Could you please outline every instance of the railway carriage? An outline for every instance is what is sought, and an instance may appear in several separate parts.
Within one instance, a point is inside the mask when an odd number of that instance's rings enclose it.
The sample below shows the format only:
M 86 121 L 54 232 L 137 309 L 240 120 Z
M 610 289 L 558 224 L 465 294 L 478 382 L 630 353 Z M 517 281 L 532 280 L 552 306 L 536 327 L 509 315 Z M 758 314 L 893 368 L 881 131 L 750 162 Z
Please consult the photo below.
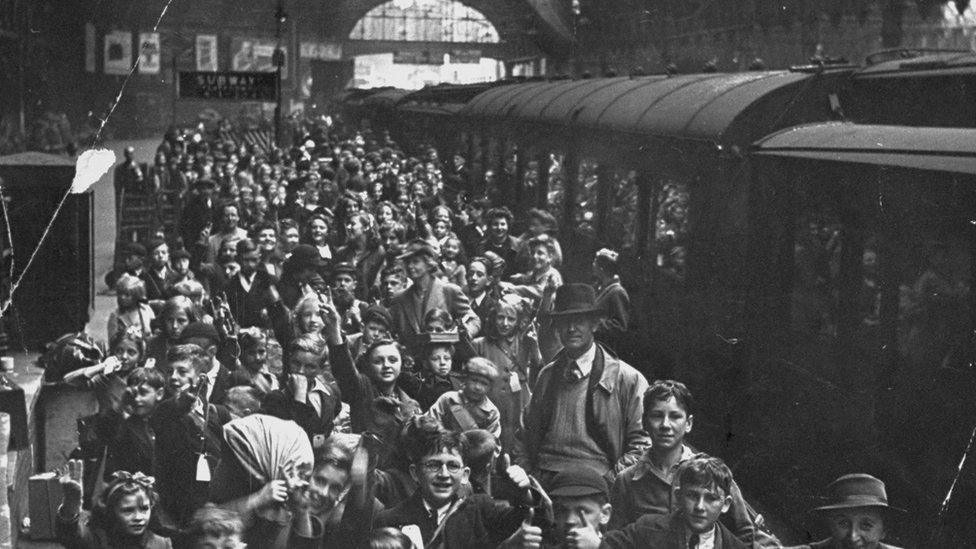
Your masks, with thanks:
M 625 284 L 632 293 L 635 320 L 629 345 L 616 350 L 651 377 L 673 376 L 688 382 L 702 401 L 695 442 L 727 459 L 759 503 L 777 502 L 771 514 L 784 537 L 799 542 L 812 527 L 805 512 L 815 504 L 802 494 L 817 493 L 826 480 L 858 469 L 888 478 L 893 500 L 906 501 L 917 521 L 899 526 L 896 536 L 907 542 L 939 539 L 950 544 L 973 539 L 971 520 L 952 518 L 974 505 L 972 475 L 965 475 L 941 520 L 938 512 L 976 418 L 973 330 L 976 306 L 971 286 L 976 235 L 976 180 L 975 55 L 971 53 L 899 51 L 872 58 L 868 66 L 812 66 L 783 71 L 536 81 L 436 91 L 426 102 L 404 101 L 395 106 L 412 143 L 437 143 L 443 155 L 459 151 L 471 165 L 470 186 L 521 212 L 533 206 L 549 208 L 560 223 L 567 279 L 587 281 L 593 250 L 606 245 L 622 251 Z M 934 433 L 933 422 L 949 421 Z

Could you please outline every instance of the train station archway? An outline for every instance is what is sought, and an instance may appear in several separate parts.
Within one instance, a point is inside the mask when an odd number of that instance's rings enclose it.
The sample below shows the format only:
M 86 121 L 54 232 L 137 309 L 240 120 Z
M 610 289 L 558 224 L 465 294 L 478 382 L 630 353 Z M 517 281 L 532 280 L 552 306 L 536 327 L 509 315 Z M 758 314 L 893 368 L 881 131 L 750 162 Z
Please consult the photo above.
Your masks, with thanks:
M 509 55 L 496 27 L 483 13 L 456 0 L 389 0 L 368 10 L 355 24 L 349 33 L 344 47 L 345 57 L 353 59 L 353 87 L 395 86 L 399 88 L 414 89 L 441 82 L 466 83 L 492 81 L 504 75 L 503 60 Z

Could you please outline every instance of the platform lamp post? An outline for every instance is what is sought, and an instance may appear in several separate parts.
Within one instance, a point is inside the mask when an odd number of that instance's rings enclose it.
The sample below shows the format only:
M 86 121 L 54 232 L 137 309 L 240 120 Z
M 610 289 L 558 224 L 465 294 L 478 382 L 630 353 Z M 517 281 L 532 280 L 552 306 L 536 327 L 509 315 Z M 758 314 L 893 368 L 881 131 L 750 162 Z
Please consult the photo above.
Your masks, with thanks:
M 282 33 L 282 28 L 287 20 L 288 16 L 284 9 L 284 0 L 278 0 L 275 12 L 276 28 L 276 47 L 274 52 L 272 61 L 276 72 L 276 101 L 274 118 L 275 130 L 275 145 L 280 146 L 282 142 L 282 72 L 285 62 L 285 54 L 281 47 Z

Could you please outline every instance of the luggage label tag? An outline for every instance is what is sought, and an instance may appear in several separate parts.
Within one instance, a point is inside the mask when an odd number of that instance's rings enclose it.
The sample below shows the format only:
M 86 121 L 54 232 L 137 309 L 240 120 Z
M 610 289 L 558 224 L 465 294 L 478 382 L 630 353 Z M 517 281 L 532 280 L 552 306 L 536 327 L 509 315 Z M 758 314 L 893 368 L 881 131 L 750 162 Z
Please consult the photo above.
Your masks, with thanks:
M 511 371 L 509 378 L 509 383 L 511 391 L 516 393 L 521 391 L 521 385 L 519 377 L 517 372 Z
M 198 459 L 196 467 L 196 481 L 201 482 L 211 482 L 211 473 L 209 464 L 204 454 L 198 454 Z

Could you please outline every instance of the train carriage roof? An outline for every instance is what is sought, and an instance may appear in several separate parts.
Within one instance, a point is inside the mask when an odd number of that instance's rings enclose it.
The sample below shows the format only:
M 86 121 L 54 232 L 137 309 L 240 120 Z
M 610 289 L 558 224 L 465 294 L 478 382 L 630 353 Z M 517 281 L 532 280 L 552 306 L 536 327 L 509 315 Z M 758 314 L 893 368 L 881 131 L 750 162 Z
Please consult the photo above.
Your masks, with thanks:
M 958 76 L 973 75 L 976 71 L 976 52 L 970 51 L 936 51 L 932 52 L 905 50 L 898 50 L 894 53 L 900 53 L 901 57 L 872 64 L 869 56 L 869 65 L 857 73 L 854 77 L 854 81 L 894 78 L 906 78 Z M 886 52 L 880 52 L 874 55 L 884 56 Z
M 720 144 L 746 144 L 786 125 L 825 119 L 829 116 L 826 97 L 816 103 L 819 111 L 815 118 L 795 118 L 796 113 L 810 108 L 814 101 L 799 100 L 805 93 L 822 87 L 808 85 L 828 80 L 821 74 L 776 71 L 717 74 L 605 78 L 518 84 L 496 87 L 477 95 L 458 114 L 467 120 L 504 121 L 520 124 L 573 127 L 684 139 L 711 141 Z
M 868 125 L 835 122 L 806 125 L 781 131 L 754 143 L 752 155 L 842 163 L 859 164 L 938 171 L 970 175 L 976 175 L 976 129 L 964 128 L 939 128 Z

